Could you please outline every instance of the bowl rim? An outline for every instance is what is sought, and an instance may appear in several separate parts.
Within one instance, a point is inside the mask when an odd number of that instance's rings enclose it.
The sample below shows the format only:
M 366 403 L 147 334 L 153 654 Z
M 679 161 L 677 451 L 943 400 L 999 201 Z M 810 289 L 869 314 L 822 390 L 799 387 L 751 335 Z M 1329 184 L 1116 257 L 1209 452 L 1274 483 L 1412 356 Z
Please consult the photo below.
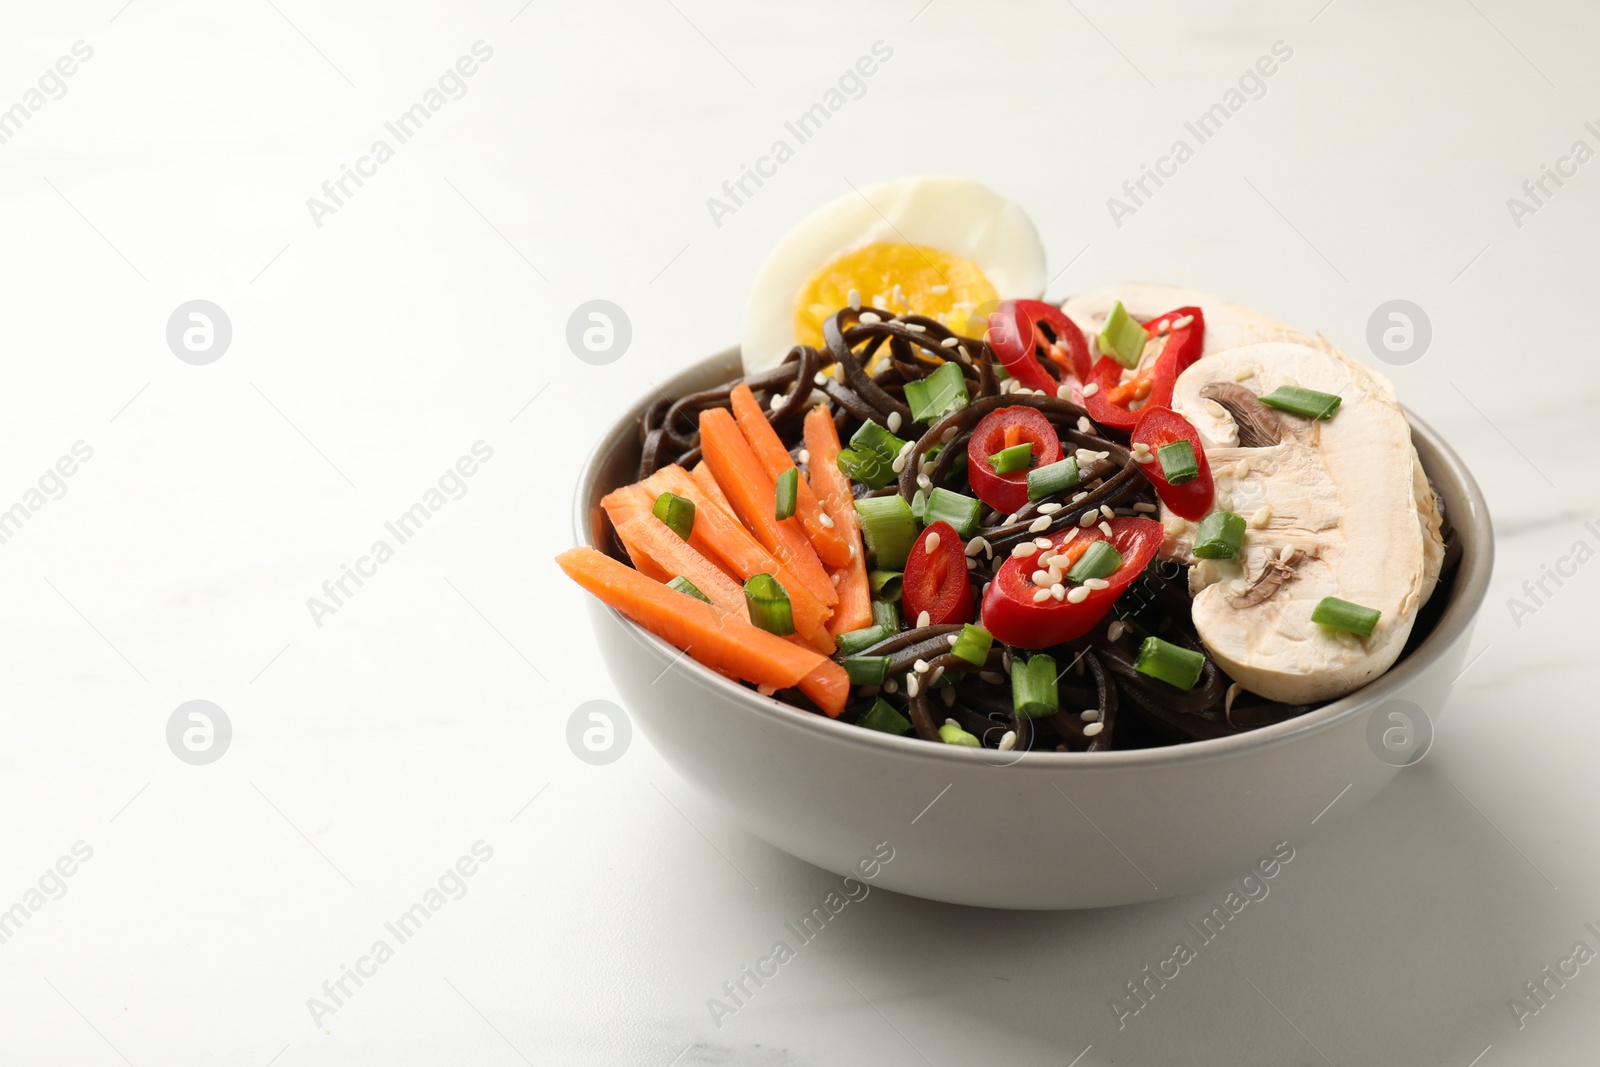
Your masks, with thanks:
M 1430 634 L 1418 646 L 1379 677 L 1347 695 L 1303 715 L 1227 737 L 1183 742 L 1154 748 L 1089 752 L 1028 751 L 1006 761 L 996 761 L 997 752 L 942 745 L 867 729 L 761 695 L 755 689 L 716 673 L 607 605 L 594 605 L 610 613 L 640 644 L 668 662 L 667 671 L 686 672 L 701 688 L 729 699 L 777 725 L 809 731 L 826 740 L 863 746 L 894 756 L 958 762 L 969 767 L 1100 770 L 1201 762 L 1230 758 L 1289 743 L 1329 730 L 1403 690 L 1431 669 L 1467 634 L 1485 599 L 1493 565 L 1494 533 L 1482 491 L 1458 454 L 1428 424 L 1402 405 L 1419 456 L 1437 491 L 1458 499 L 1447 509 L 1450 521 L 1461 541 L 1462 552 L 1451 598 Z M 698 379 L 719 366 L 731 364 L 736 377 L 739 351 L 736 346 L 687 366 L 638 401 L 601 435 L 582 466 L 575 493 L 573 518 L 576 544 L 603 550 L 593 538 L 596 484 L 613 450 L 636 431 L 637 420 L 658 397 L 682 395 L 672 390 L 684 379 Z

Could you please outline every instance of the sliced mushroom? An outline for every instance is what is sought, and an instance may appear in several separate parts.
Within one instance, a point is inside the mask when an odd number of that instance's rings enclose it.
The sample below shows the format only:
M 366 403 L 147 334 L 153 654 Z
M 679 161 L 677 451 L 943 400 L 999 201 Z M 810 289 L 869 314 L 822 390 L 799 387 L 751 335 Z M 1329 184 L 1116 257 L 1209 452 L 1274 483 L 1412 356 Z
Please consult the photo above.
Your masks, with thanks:
M 1387 381 L 1323 343 L 1267 342 L 1204 357 L 1178 377 L 1171 405 L 1197 427 L 1217 484 L 1216 505 L 1246 519 L 1244 550 L 1235 560 L 1198 560 L 1191 554 L 1195 526 L 1163 513 L 1169 534 L 1163 554 L 1189 563 L 1195 628 L 1224 671 L 1250 691 L 1284 703 L 1305 704 L 1341 697 L 1388 669 L 1405 644 L 1429 583 L 1423 492 L 1408 425 Z M 1259 397 L 1286 383 L 1340 395 L 1343 404 L 1330 420 L 1311 420 L 1288 414 L 1261 415 Z M 1310 622 L 1311 612 L 1328 595 L 1380 610 L 1380 621 L 1371 637 L 1357 639 Z

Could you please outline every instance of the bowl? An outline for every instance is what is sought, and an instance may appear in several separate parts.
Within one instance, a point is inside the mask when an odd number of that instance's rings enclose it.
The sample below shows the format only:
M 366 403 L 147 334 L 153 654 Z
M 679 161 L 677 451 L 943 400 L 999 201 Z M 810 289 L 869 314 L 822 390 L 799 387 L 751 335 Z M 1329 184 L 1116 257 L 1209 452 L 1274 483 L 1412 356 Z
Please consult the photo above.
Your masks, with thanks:
M 860 728 L 789 706 L 716 674 L 594 599 L 589 601 L 596 640 L 628 711 L 654 746 L 679 773 L 757 837 L 820 868 L 912 896 L 965 905 L 1014 909 L 1093 909 L 1160 899 L 1249 873 L 1255 865 L 1350 816 L 1424 748 L 1397 757 L 1381 740 L 1392 727 L 1431 737 L 1431 722 L 1461 670 L 1492 568 L 1492 531 L 1482 494 L 1460 459 L 1431 429 L 1409 414 L 1415 446 L 1462 544 L 1453 584 L 1441 584 L 1434 595 L 1448 598 L 1432 629 L 1386 673 L 1356 692 L 1297 718 L 1234 736 L 1152 749 L 1090 753 L 1015 753 L 937 745 Z M 598 499 L 635 475 L 643 401 L 605 435 L 580 476 L 574 510 L 578 543 L 604 548 L 609 530 Z M 706 360 L 662 385 L 672 397 L 725 382 L 741 373 L 736 349 Z

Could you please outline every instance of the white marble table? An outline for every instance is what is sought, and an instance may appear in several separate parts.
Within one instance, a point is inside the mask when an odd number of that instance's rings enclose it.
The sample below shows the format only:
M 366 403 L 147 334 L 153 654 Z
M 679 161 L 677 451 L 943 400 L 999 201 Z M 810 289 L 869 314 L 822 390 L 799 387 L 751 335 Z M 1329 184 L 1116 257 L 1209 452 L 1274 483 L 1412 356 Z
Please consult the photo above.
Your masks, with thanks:
M 0 512 L 22 504 L 0 547 L 5 682 L 0 865 L 0 994 L 0 1062 L 11 1064 L 666 1064 L 1569 1063 L 1596 1046 L 1600 968 L 1582 966 L 1520 1030 L 1508 1002 L 1600 928 L 1593 626 L 1600 505 L 1590 441 L 1599 382 L 1587 319 L 1600 201 L 1600 164 L 1561 163 L 1596 114 L 1595 11 L 1577 4 L 1233 4 L 1199 15 L 1178 4 L 823 3 L 769 11 L 718 0 L 421 4 L 109 0 L 11 8 L 0 43 L 0 110 L 20 102 L 0 149 L 5 386 L 0 392 Z M 557 579 L 574 467 L 598 427 L 673 370 L 736 339 L 747 281 L 773 241 L 805 211 L 849 188 L 924 168 L 921 159 L 988 181 L 1029 208 L 1049 245 L 1056 295 L 1134 276 L 1224 293 L 1325 334 L 1365 359 L 1368 316 L 1392 298 L 1425 308 L 1433 339 L 1422 359 L 1388 368 L 1409 404 L 1467 456 L 1493 504 L 1501 555 L 1477 645 L 1430 755 L 1336 833 L 1308 829 L 1272 890 L 1120 1030 L 1108 1003 L 1227 890 L 1105 913 L 1000 915 L 875 894 L 851 907 L 719 1027 L 706 1004 L 837 882 L 753 839 L 685 786 L 640 737 L 610 766 L 580 763 L 564 739 L 577 705 L 614 696 L 586 639 L 579 592 Z M 862 90 L 730 215 L 706 206 L 879 40 L 893 51 Z M 591 298 L 623 306 L 634 334 L 623 359 L 590 367 L 567 349 L 567 317 Z M 180 762 L 165 741 L 173 709 L 200 698 L 225 709 L 232 743 L 207 767 Z M 232 343 L 208 366 L 179 361 L 164 336 L 173 309 L 201 298 L 227 312 Z M 1280 40 L 1293 54 L 1203 144 L 1186 128 Z M 490 450 L 402 545 L 385 531 L 481 441 Z M 1194 151 L 1129 212 L 1106 205 L 1183 137 Z M 1507 603 L 1556 565 L 1573 573 L 1522 618 Z M 1545 164 L 1572 175 L 1516 213 L 1506 204 Z M 437 107 L 402 140 L 387 130 L 445 76 Z M 400 939 L 387 930 L 442 880 L 446 895 Z M 348 565 L 368 574 L 334 603 L 321 589 Z M 367 175 L 331 201 L 344 164 Z M 393 558 L 362 562 L 383 537 Z

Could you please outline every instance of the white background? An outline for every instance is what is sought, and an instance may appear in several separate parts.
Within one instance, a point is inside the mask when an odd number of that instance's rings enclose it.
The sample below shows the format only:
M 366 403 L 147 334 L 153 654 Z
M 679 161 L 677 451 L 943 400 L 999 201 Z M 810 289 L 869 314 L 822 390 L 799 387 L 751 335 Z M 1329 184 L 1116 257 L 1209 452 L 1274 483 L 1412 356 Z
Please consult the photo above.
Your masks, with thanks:
M 0 951 L 0 1062 L 8 1064 L 940 1064 L 1201 1063 L 1553 1064 L 1595 1047 L 1600 968 L 1586 968 L 1519 1032 L 1506 1002 L 1600 920 L 1593 633 L 1596 570 L 1588 565 L 1518 627 L 1506 600 L 1571 548 L 1595 513 L 1593 292 L 1599 164 L 1590 164 L 1518 228 L 1505 202 L 1598 120 L 1592 8 L 1488 1 L 1239 4 L 890 2 L 759 6 L 707 0 L 341 4 L 101 0 L 8 6 L 0 39 L 0 109 L 82 39 L 95 54 L 0 151 L 0 296 L 5 374 L 0 392 L 0 510 L 81 439 L 95 454 L 0 550 L 5 744 L 0 749 L 0 909 L 81 839 L 94 854 Z M 1417 363 L 1388 368 L 1408 404 L 1461 450 L 1492 500 L 1500 559 L 1473 653 L 1429 756 L 1335 834 L 1307 833 L 1271 891 L 1120 1032 L 1107 1001 L 1227 891 L 1097 914 L 994 914 L 875 894 L 850 908 L 736 1016 L 715 1027 L 704 1003 L 838 883 L 757 841 L 687 788 L 641 738 L 612 766 L 585 766 L 566 747 L 566 719 L 583 700 L 614 697 L 589 640 L 579 592 L 558 575 L 575 469 L 598 431 L 660 379 L 737 339 L 748 278 L 789 225 L 854 185 L 933 169 L 978 177 L 1028 208 L 1048 244 L 1053 296 L 1130 278 L 1187 283 L 1261 308 L 1370 360 L 1365 323 L 1380 302 L 1409 298 L 1432 318 L 1433 345 Z M 1147 205 L 1116 227 L 1105 203 L 1279 39 L 1294 57 Z M 425 529 L 319 629 L 305 603 L 481 439 L 495 454 Z M 479 839 L 495 850 L 468 887 L 334 1014 L 314 1026 L 306 1004 Z M 479 39 L 495 51 L 455 99 L 319 229 L 305 205 Z M 715 226 L 705 204 L 879 39 L 894 56 L 747 204 Z M 568 314 L 591 298 L 615 300 L 633 320 L 632 347 L 607 368 L 580 363 L 564 341 Z M 231 748 L 208 768 L 180 763 L 164 741 L 172 709 L 196 697 L 219 703 L 234 724 Z M 209 367 L 180 363 L 164 340 L 172 309 L 196 297 L 221 304 L 234 326 L 231 348 Z

